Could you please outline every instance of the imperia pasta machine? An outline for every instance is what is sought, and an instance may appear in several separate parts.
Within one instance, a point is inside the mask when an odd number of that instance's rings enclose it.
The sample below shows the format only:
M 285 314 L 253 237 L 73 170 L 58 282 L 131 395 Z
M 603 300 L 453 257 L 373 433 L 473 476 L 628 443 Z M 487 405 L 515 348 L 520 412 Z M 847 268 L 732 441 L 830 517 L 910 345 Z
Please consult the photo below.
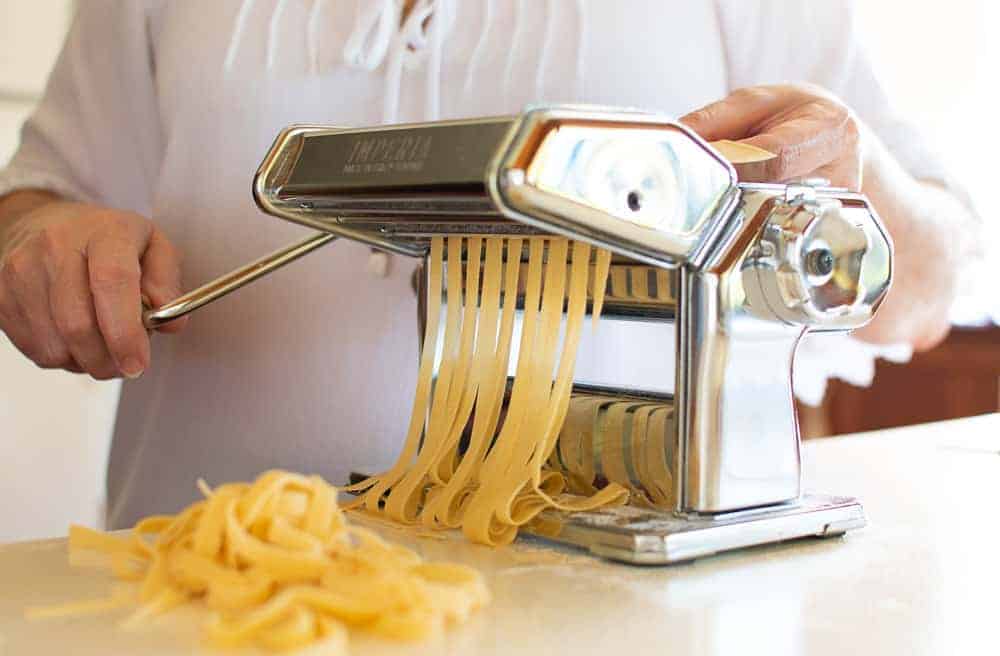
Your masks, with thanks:
M 620 455 L 630 462 L 611 464 L 600 450 L 608 430 L 633 431 L 637 407 L 655 408 L 659 417 L 655 456 L 666 464 L 659 483 L 668 488 L 658 504 L 632 505 L 562 516 L 553 512 L 531 530 L 611 559 L 644 564 L 674 563 L 727 550 L 802 537 L 839 535 L 865 524 L 862 506 L 853 498 L 804 494 L 801 478 L 799 430 L 793 403 L 791 374 L 797 345 L 807 331 L 845 332 L 867 324 L 884 298 L 891 280 L 892 244 L 866 197 L 811 181 L 791 184 L 739 184 L 732 165 L 683 125 L 657 114 L 604 108 L 557 106 L 530 109 L 517 116 L 353 129 L 295 125 L 281 132 L 256 175 L 252 193 L 264 212 L 320 231 L 307 241 L 263 259 L 146 316 L 147 326 L 167 321 L 340 236 L 395 254 L 424 259 L 434 235 L 562 235 L 610 250 L 613 256 L 602 318 L 663 333 L 653 349 L 645 342 L 643 358 L 660 368 L 658 389 L 637 389 L 626 380 L 586 380 L 574 388 L 574 401 L 590 402 L 593 413 L 571 413 L 560 438 L 586 439 L 585 454 L 595 482 L 637 477 L 636 466 L 649 450 L 632 439 Z M 601 410 L 625 402 L 612 428 Z

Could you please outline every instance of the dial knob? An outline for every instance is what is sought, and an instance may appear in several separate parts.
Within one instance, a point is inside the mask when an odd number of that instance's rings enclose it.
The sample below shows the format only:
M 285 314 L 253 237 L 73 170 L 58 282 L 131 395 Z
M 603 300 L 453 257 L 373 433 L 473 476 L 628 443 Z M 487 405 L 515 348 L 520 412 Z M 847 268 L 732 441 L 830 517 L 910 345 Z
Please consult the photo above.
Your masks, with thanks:
M 810 326 L 858 327 L 870 318 L 872 308 L 865 307 L 866 293 L 863 274 L 865 258 L 871 246 L 870 237 L 863 226 L 851 220 L 837 199 L 799 199 L 778 204 L 772 211 L 744 271 L 749 275 L 748 296 L 764 307 L 760 309 L 787 323 Z

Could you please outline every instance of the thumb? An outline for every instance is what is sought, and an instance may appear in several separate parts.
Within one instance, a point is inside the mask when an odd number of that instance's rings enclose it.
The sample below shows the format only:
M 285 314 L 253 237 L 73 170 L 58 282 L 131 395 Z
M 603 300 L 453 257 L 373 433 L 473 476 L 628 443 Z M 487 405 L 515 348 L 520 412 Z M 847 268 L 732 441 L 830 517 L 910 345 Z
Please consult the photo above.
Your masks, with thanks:
M 174 300 L 181 295 L 181 280 L 180 255 L 161 230 L 157 228 L 152 232 L 149 242 L 141 260 L 142 275 L 141 288 L 144 298 L 148 300 L 152 308 L 157 308 Z M 187 324 L 187 318 L 183 317 L 157 328 L 158 332 L 173 333 L 180 331 Z

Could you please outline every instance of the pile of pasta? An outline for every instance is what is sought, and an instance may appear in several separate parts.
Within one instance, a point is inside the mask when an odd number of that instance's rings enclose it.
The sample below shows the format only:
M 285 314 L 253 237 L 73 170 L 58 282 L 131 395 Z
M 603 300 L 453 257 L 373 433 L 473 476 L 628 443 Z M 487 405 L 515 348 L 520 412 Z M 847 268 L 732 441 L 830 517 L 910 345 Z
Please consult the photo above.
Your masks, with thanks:
M 208 643 L 221 648 L 252 644 L 276 650 L 295 648 L 322 640 L 325 654 L 346 654 L 350 626 L 393 639 L 423 639 L 439 633 L 450 624 L 464 621 L 472 611 L 489 602 L 489 593 L 479 573 L 463 565 L 425 562 L 410 549 L 384 540 L 371 530 L 349 523 L 337 500 L 337 490 L 316 476 L 307 476 L 271 470 L 252 483 L 232 483 L 210 489 L 202 483 L 204 498 L 174 516 L 155 516 L 139 521 L 128 538 L 74 526 L 70 533 L 70 552 L 84 550 L 108 553 L 114 573 L 121 579 L 137 581 L 139 608 L 126 623 L 133 624 L 198 598 L 212 611 L 204 627 Z M 122 598 L 28 610 L 29 617 L 79 614 L 114 607 Z
M 535 520 L 543 510 L 581 511 L 627 501 L 628 489 L 614 482 L 588 496 L 567 495 L 565 475 L 547 466 L 569 408 L 576 354 L 589 300 L 595 321 L 601 311 L 611 258 L 610 253 L 578 241 L 550 237 L 524 238 L 456 236 L 432 239 L 427 265 L 426 326 L 411 422 L 401 454 L 393 467 L 350 488 L 361 495 L 357 504 L 370 512 L 404 524 L 420 524 L 429 528 L 460 528 L 471 541 L 496 546 L 514 541 L 519 528 Z M 512 386 L 505 403 L 518 296 L 523 298 L 520 340 Z M 443 338 L 438 340 L 444 297 Z M 524 249 L 527 253 L 527 267 L 521 265 Z

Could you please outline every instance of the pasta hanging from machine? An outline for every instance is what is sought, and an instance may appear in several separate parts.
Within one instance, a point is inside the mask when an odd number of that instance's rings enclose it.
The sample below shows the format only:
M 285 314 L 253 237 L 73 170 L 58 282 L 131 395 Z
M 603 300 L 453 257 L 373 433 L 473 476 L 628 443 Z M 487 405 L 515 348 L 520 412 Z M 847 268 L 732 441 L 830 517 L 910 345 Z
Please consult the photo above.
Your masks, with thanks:
M 427 320 L 412 417 L 402 452 L 393 467 L 352 487 L 362 493 L 358 505 L 398 522 L 461 530 L 473 541 L 494 545 L 512 542 L 518 530 L 546 509 L 585 510 L 625 502 L 629 491 L 614 482 L 584 497 L 565 496 L 566 482 L 562 472 L 546 467 L 569 409 L 575 361 L 589 296 L 595 318 L 601 311 L 611 255 L 580 241 L 557 238 L 436 237 L 432 240 L 427 273 Z M 524 300 L 515 376 L 507 394 L 517 299 L 521 292 Z M 439 355 L 435 347 L 442 313 L 442 290 L 445 298 L 443 339 Z M 527 269 L 522 271 L 520 253 L 527 247 Z

